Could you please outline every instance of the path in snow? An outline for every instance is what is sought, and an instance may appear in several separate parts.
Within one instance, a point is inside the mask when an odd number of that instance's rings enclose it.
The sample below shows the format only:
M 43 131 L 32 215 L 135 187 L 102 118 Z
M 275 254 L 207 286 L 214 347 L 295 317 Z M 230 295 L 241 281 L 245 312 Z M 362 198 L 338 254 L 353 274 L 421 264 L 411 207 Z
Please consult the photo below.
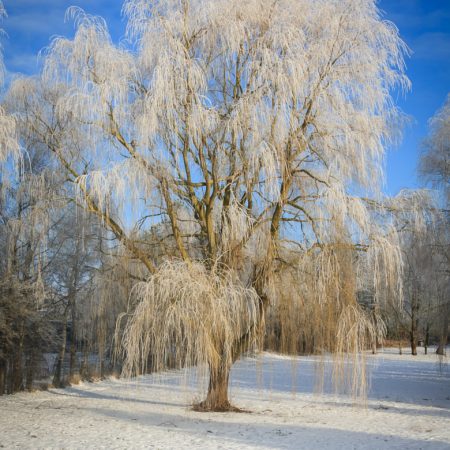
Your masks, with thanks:
M 367 357 L 371 375 L 371 385 L 367 409 L 352 405 L 351 398 L 343 396 L 337 398 L 326 383 L 324 395 L 314 395 L 314 358 L 300 357 L 294 365 L 289 358 L 266 353 L 258 361 L 247 359 L 236 364 L 232 376 L 232 399 L 235 404 L 253 412 L 249 414 L 227 413 L 201 413 L 190 410 L 189 406 L 193 393 L 186 388 L 179 373 L 171 373 L 163 379 L 158 376 L 141 377 L 138 381 L 110 380 L 94 384 L 84 384 L 67 389 L 0 397 L 0 448 L 128 448 L 206 448 L 247 449 L 251 448 L 338 449 L 450 449 L 450 371 L 448 365 L 440 365 L 434 355 L 413 357 L 409 355 L 397 355 L 388 350 L 381 354 Z

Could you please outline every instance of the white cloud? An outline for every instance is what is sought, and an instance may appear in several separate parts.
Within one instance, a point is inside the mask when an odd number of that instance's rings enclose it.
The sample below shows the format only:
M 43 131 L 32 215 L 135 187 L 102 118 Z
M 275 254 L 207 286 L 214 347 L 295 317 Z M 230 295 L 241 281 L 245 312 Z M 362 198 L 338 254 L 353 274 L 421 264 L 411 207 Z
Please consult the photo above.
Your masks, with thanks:
M 450 58 L 450 33 L 440 32 L 430 32 L 422 34 L 413 40 L 410 45 L 414 53 L 413 58 L 436 61 L 441 61 L 447 65 Z
M 37 57 L 39 51 L 49 45 L 52 37 L 61 35 L 71 37 L 74 31 L 73 21 L 65 21 L 65 14 L 68 7 L 75 5 L 80 7 L 93 14 L 105 16 L 109 25 L 115 32 L 116 37 L 122 34 L 124 29 L 120 14 L 121 6 L 121 1 L 102 0 L 2 0 L 9 15 L 1 24 L 8 35 L 0 40 L 3 45 L 6 67 L 10 72 L 36 73 L 38 68 Z

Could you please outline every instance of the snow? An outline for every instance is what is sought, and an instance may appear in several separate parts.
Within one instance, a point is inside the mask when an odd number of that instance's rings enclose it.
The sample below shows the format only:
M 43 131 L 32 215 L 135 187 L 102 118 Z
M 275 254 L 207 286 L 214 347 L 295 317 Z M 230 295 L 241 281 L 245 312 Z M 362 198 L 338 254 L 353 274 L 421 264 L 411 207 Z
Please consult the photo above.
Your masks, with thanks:
M 197 392 L 180 372 L 142 377 L 136 381 L 111 379 L 97 383 L 86 383 L 63 390 L 52 389 L 47 392 L 23 393 L 12 396 L 0 397 L 0 448 L 157 448 L 258 449 L 277 448 L 318 449 L 450 449 L 450 371 L 446 363 L 441 364 L 435 355 L 398 355 L 395 350 L 388 349 L 377 355 L 369 355 L 368 360 L 371 376 L 370 388 L 366 407 L 355 405 L 351 397 L 334 394 L 329 382 L 325 382 L 323 395 L 314 394 L 314 369 L 319 360 L 312 357 L 289 358 L 267 353 L 256 359 L 246 359 L 238 362 L 233 370 L 231 395 L 233 403 L 252 412 L 248 413 L 201 413 L 190 410 L 193 395 Z

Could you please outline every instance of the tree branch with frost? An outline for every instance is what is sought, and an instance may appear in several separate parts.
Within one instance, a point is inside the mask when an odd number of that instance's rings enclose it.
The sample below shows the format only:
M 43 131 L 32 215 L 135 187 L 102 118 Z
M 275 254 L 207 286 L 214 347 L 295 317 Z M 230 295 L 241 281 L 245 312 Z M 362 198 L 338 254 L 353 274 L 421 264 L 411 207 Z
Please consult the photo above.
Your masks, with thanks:
M 376 331 L 357 303 L 357 294 L 362 285 L 379 289 L 383 282 L 394 285 L 400 262 L 394 235 L 384 234 L 382 225 L 393 223 L 347 193 L 351 185 L 370 192 L 378 197 L 385 143 L 391 139 L 398 112 L 389 93 L 396 87 L 407 87 L 403 59 L 406 49 L 394 26 L 382 20 L 375 1 L 285 0 L 211 0 L 165 0 L 158 2 L 127 0 L 123 6 L 128 18 L 128 36 L 134 44 L 118 47 L 113 43 L 103 20 L 77 12 L 77 29 L 73 39 L 56 38 L 47 52 L 41 82 L 55 91 L 53 101 L 33 106 L 55 127 L 46 129 L 25 112 L 24 127 L 31 133 L 41 132 L 40 141 L 56 146 L 62 157 L 57 160 L 77 185 L 85 204 L 111 227 L 136 256 L 147 238 L 157 256 L 149 267 L 151 277 L 132 291 L 136 313 L 132 313 L 123 338 L 127 373 L 136 373 L 146 357 L 154 354 L 159 366 L 173 347 L 178 363 L 205 363 L 210 369 L 210 383 L 203 409 L 230 408 L 227 391 L 230 364 L 261 336 L 267 313 L 284 297 L 296 313 L 282 317 L 287 329 L 295 329 L 293 320 L 304 310 L 304 339 L 318 342 L 323 351 L 353 352 L 355 359 Z M 22 110 L 46 93 L 16 94 Z M 141 233 L 134 236 L 118 225 L 132 216 Z M 366 250 L 365 257 L 355 258 L 356 250 Z M 55 107 L 56 121 L 48 109 Z

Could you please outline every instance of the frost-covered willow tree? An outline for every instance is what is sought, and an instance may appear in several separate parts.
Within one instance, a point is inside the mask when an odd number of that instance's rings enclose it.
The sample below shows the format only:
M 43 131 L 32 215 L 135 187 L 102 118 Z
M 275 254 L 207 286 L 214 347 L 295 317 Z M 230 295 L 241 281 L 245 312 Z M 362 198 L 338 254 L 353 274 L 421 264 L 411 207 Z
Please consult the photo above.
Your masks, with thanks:
M 15 134 L 15 122 L 13 118 L 5 113 L 4 109 L 0 105 L 0 169 L 8 157 L 12 156 L 16 163 L 20 156 L 20 150 Z M 4 83 L 5 69 L 3 61 L 3 49 L 0 44 L 0 89 L 3 89 Z M 2 3 L 0 0 L 0 19 L 6 16 L 6 12 Z M 0 29 L 0 35 L 3 35 L 3 29 Z M 0 178 L 0 183 L 2 183 L 2 178 Z
M 383 20 L 374 0 L 160 0 L 127 0 L 122 8 L 128 20 L 126 41 L 115 46 L 103 20 L 73 9 L 77 27 L 74 39 L 56 38 L 46 53 L 41 76 L 14 82 L 9 94 L 22 130 L 33 133 L 37 142 L 45 143 L 76 190 L 75 202 L 102 219 L 128 256 L 134 277 L 144 279 L 131 290 L 132 308 L 122 336 L 126 374 L 139 373 L 148 362 L 157 370 L 171 357 L 184 366 L 195 365 L 209 367 L 210 379 L 207 397 L 197 408 L 209 410 L 229 410 L 227 387 L 231 365 L 244 351 L 255 348 L 264 330 L 265 313 L 270 303 L 276 308 L 281 297 L 304 306 L 303 311 L 313 317 L 315 326 L 305 330 L 305 336 L 338 353 L 358 352 L 378 331 L 357 304 L 357 294 L 363 279 L 377 292 L 380 287 L 398 286 L 400 258 L 393 228 L 387 219 L 380 220 L 375 202 L 356 197 L 363 192 L 373 200 L 379 193 L 385 144 L 394 137 L 400 115 L 389 92 L 408 86 L 402 58 L 406 50 L 393 24 Z M 361 372 L 356 372 L 353 381 L 355 389 Z M 146 240 L 152 234 L 161 240 Z M 364 259 L 354 256 L 364 251 Z

